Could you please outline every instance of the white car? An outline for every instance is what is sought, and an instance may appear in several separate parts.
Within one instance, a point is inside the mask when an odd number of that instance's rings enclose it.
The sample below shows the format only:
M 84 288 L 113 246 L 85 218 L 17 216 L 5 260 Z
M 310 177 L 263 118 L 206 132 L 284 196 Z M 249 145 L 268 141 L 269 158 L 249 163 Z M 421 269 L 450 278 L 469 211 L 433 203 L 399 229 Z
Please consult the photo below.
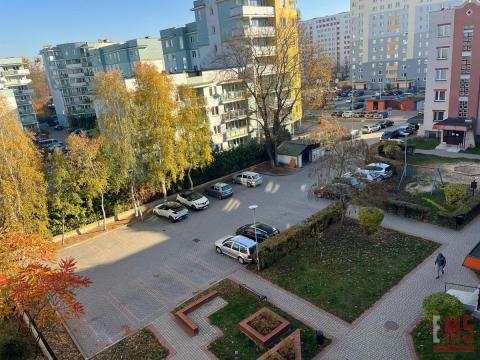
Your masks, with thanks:
M 180 220 L 186 218 L 188 214 L 188 210 L 181 204 L 177 202 L 173 201 L 169 201 L 156 206 L 153 210 L 153 212 L 156 216 L 168 218 L 171 222 L 175 222 Z
M 361 130 L 363 134 L 368 134 L 376 132 L 380 130 L 381 129 L 380 125 L 376 124 L 371 124 L 367 125 L 364 125 Z
M 186 191 L 177 195 L 176 200 L 177 201 L 182 204 L 190 208 L 197 210 L 202 210 L 208 208 L 209 204 L 209 200 L 203 195 L 199 193 L 192 191 Z
M 342 113 L 342 117 L 345 118 L 350 118 L 354 117 L 354 112 L 352 111 L 345 111 Z
M 375 172 L 371 171 L 372 170 L 362 169 L 358 168 L 355 173 L 360 178 L 369 182 L 379 182 L 383 180 L 383 179 L 380 175 Z
M 264 182 L 262 176 L 257 173 L 253 172 L 246 171 L 236 175 L 232 178 L 233 183 L 244 185 L 248 187 L 255 187 L 260 185 Z
M 352 130 L 350 133 L 350 134 L 352 138 L 356 138 L 361 137 L 362 133 L 360 130 L 356 129 L 357 130 Z
M 379 174 L 381 176 L 382 180 L 385 179 L 389 178 L 393 176 L 393 168 L 391 165 L 384 163 L 372 163 L 368 165 L 363 169 Z

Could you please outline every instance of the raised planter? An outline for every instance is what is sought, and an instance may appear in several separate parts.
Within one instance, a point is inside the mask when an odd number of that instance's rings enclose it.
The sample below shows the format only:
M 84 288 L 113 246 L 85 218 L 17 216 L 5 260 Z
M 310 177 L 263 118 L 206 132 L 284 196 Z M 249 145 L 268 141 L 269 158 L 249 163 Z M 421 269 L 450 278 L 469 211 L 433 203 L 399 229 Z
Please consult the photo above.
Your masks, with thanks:
M 300 334 L 301 330 L 297 329 L 291 334 L 285 338 L 267 352 L 258 358 L 257 360 L 277 360 L 281 359 L 290 360 L 301 360 L 301 341 Z
M 278 336 L 283 332 L 290 326 L 290 322 L 285 319 L 271 310 L 265 307 L 264 307 L 259 310 L 244 320 L 239 323 L 241 331 L 245 334 L 256 343 L 261 346 L 266 347 Z M 278 323 L 274 328 L 267 333 L 262 334 L 259 330 L 255 328 L 255 322 L 259 320 L 262 317 L 268 318 Z
M 197 335 L 199 330 L 197 325 L 186 315 L 195 310 L 204 304 L 208 302 L 219 295 L 218 291 L 215 290 L 211 292 L 191 303 L 175 313 L 175 316 L 182 328 L 191 336 Z

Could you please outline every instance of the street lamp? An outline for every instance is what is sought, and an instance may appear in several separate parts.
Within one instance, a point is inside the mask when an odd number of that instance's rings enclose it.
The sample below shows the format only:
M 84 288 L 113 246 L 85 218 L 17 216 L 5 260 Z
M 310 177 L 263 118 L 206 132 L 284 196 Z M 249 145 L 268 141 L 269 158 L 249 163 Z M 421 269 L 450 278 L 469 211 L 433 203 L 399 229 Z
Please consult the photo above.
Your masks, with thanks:
M 253 224 L 255 237 L 256 249 L 256 256 L 257 266 L 257 270 L 260 271 L 259 254 L 258 240 L 257 238 L 256 219 L 255 215 L 257 207 L 259 206 L 254 204 L 249 206 L 249 209 L 252 210 L 253 218 Z

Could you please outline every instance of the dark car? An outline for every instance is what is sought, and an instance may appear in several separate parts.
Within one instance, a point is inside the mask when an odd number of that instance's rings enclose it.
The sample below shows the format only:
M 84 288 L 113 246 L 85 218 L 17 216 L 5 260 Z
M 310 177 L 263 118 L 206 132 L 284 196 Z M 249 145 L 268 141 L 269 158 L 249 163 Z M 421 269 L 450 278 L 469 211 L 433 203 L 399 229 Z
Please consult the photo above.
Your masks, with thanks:
M 354 117 L 357 118 L 363 118 L 365 115 L 366 114 L 365 111 L 357 111 L 354 113 Z
M 401 137 L 400 132 L 399 130 L 392 130 L 390 131 L 386 131 L 382 134 L 381 139 L 381 140 L 385 140 L 396 139 L 400 137 Z
M 208 186 L 205 190 L 205 194 L 211 196 L 216 197 L 221 200 L 229 197 L 233 195 L 233 190 L 231 186 L 225 183 L 223 183 L 219 182 Z
M 62 125 L 56 125 L 54 128 L 54 130 L 60 131 L 65 129 L 66 128 Z
M 331 115 L 333 117 L 342 117 L 343 113 L 343 111 L 340 111 L 336 110 L 332 112 Z
M 255 241 L 255 228 L 256 230 L 257 241 L 260 243 L 269 238 L 280 233 L 278 229 L 273 226 L 267 224 L 261 223 L 256 223 L 255 226 L 252 224 L 248 224 L 241 227 L 236 230 L 236 235 L 242 235 L 251 239 Z
M 394 123 L 392 120 L 386 119 L 385 120 L 381 120 L 376 123 L 382 128 L 386 128 L 391 126 L 395 124 Z

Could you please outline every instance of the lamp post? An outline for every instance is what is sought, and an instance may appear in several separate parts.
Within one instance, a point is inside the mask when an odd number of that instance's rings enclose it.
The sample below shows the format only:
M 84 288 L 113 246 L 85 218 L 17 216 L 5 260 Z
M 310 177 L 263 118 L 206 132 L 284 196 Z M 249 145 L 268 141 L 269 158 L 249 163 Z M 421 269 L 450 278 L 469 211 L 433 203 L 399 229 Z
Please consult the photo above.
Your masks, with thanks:
M 249 206 L 249 209 L 252 210 L 253 218 L 253 224 L 255 237 L 256 249 L 256 256 L 257 266 L 257 270 L 260 271 L 259 255 L 259 251 L 257 235 L 256 222 L 256 218 L 255 213 L 256 215 L 256 210 L 258 207 L 259 206 L 254 204 Z

